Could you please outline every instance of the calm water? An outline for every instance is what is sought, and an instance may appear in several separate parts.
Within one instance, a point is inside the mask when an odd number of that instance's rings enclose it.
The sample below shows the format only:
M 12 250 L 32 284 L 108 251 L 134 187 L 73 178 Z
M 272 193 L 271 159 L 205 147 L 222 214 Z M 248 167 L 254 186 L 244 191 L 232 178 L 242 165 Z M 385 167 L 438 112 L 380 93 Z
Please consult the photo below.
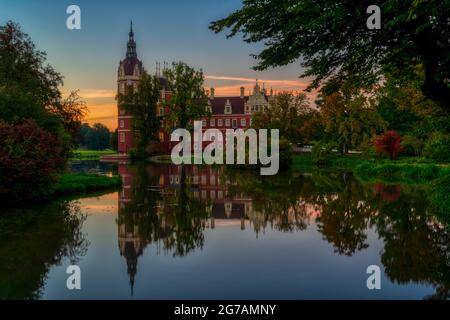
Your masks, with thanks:
M 424 190 L 409 186 L 361 185 L 348 174 L 319 172 L 264 178 L 250 173 L 230 172 L 221 168 L 156 165 L 152 166 L 106 165 L 95 162 L 73 163 L 73 170 L 122 175 L 124 183 L 123 190 L 96 197 L 56 202 L 27 209 L 9 209 L 0 219 L 0 298 L 81 299 L 291 299 L 359 299 L 405 299 L 448 298 L 450 284 L 449 229 L 432 215 Z M 366 286 L 366 267 L 377 264 L 382 269 L 381 290 L 369 291 Z M 76 263 L 81 269 L 81 290 L 69 291 L 66 287 L 66 267 Z

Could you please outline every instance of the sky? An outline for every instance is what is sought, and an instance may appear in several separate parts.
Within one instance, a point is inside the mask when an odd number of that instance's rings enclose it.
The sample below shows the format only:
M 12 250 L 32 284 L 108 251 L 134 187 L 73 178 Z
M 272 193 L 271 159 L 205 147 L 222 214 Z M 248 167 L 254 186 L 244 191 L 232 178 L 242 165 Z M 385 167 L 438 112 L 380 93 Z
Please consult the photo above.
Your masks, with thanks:
M 29 35 L 38 49 L 47 52 L 48 63 L 64 76 L 63 94 L 76 89 L 86 102 L 89 110 L 86 121 L 90 123 L 100 122 L 114 130 L 117 126 L 117 108 L 115 99 L 118 62 L 125 57 L 130 21 L 132 19 L 139 60 L 143 61 L 144 67 L 151 73 L 155 72 L 156 61 L 166 62 L 182 61 L 197 69 L 202 69 L 205 75 L 205 87 L 215 87 L 217 96 L 230 95 L 239 95 L 239 87 L 244 86 L 247 94 L 257 80 L 276 91 L 291 90 L 299 91 L 305 88 L 309 82 L 299 78 L 301 68 L 298 62 L 284 67 L 262 71 L 255 71 L 250 68 L 257 63 L 250 55 L 261 51 L 263 44 L 249 44 L 242 41 L 241 35 L 227 40 L 226 33 L 214 34 L 208 27 L 210 22 L 224 17 L 241 7 L 241 0 L 166 0 L 162 1 L 148 0 L 19 0 L 0 0 L 0 25 L 9 20 L 19 23 L 23 31 Z M 68 5 L 78 5 L 81 10 L 81 30 L 68 30 L 65 22 L 69 16 L 66 12 Z

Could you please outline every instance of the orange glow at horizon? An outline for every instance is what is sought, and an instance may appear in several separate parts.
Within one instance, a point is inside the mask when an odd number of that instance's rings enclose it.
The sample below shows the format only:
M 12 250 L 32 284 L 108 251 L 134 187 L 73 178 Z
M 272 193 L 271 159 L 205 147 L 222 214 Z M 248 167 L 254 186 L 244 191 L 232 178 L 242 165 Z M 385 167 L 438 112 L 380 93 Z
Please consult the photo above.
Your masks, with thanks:
M 91 125 L 96 123 L 100 123 L 106 126 L 113 132 L 117 127 L 117 103 L 115 99 L 117 91 L 109 89 L 87 89 L 79 89 L 79 95 L 86 103 L 88 109 L 88 113 L 85 122 Z M 240 87 L 245 87 L 245 95 L 249 95 L 253 90 L 256 80 L 252 78 L 224 76 L 206 75 L 205 78 L 206 82 L 205 89 L 211 88 L 210 82 L 225 82 L 226 84 L 214 86 L 216 96 L 240 96 Z M 290 91 L 299 92 L 304 90 L 310 84 L 305 80 L 269 80 L 259 79 L 258 82 L 262 88 L 263 84 L 269 93 L 272 88 L 275 94 L 282 91 Z M 313 103 L 316 96 L 316 92 L 306 93 Z M 235 84 L 228 84 L 231 82 L 235 82 Z M 66 90 L 65 95 L 68 94 Z

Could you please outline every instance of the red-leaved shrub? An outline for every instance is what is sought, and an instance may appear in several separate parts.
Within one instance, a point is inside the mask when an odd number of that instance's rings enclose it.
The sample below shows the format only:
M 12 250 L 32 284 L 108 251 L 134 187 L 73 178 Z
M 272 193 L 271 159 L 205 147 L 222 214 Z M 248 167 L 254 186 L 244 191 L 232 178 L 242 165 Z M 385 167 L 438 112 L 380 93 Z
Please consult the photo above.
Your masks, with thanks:
M 382 135 L 375 138 L 375 148 L 378 154 L 388 155 L 391 160 L 396 160 L 397 156 L 403 149 L 401 142 L 401 138 L 399 134 L 395 131 L 390 130 L 386 132 Z
M 34 200 L 50 196 L 53 191 L 52 187 L 58 174 L 64 169 L 66 162 L 66 156 L 67 152 L 64 141 L 56 135 L 50 133 L 42 129 L 33 120 L 27 120 L 17 124 L 11 124 L 0 121 L 0 200 L 9 202 L 11 201 Z

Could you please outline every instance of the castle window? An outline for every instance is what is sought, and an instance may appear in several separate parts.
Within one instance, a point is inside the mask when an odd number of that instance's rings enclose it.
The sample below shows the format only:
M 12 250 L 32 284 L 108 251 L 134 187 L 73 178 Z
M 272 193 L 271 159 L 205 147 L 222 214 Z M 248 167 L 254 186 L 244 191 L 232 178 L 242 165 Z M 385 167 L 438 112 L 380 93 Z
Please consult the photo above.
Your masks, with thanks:
M 222 127 L 223 123 L 222 119 L 218 119 L 218 126 L 221 127 Z
M 246 125 L 246 119 L 244 118 L 245 119 L 241 119 L 241 126 L 245 127 Z
M 119 138 L 120 142 L 123 143 L 125 142 L 125 133 L 121 132 L 123 133 L 120 133 Z
M 123 128 L 124 126 L 124 120 L 120 120 L 120 128 Z
M 202 127 L 206 127 L 207 125 L 206 120 L 202 120 Z
M 230 119 L 226 119 L 225 121 L 225 125 L 226 127 L 230 127 Z
M 215 119 L 210 119 L 210 125 L 211 127 L 215 127 Z
M 233 128 L 237 128 L 237 119 L 233 119 L 232 122 L 232 126 Z

